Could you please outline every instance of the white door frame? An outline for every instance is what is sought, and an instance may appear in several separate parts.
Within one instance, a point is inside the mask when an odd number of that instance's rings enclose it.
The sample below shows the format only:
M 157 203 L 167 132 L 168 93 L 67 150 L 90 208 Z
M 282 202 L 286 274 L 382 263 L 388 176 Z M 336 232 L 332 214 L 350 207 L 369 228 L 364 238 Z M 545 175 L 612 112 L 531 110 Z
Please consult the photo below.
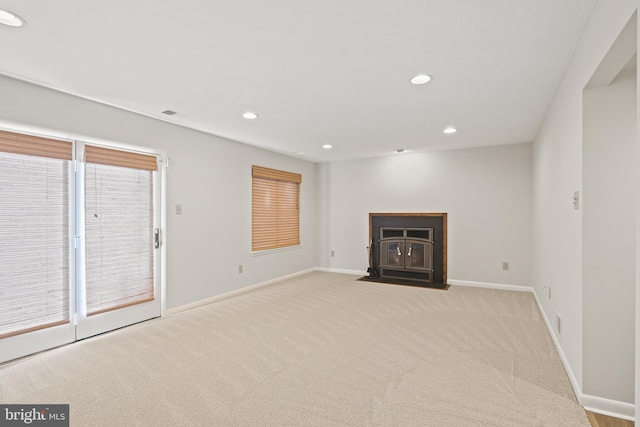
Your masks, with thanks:
M 76 236 L 77 246 L 76 285 L 75 315 L 76 323 L 76 339 L 79 340 L 156 317 L 160 317 L 164 312 L 165 259 L 165 246 L 163 240 L 165 225 L 165 181 L 163 166 L 166 161 L 166 152 L 159 150 L 122 144 L 76 141 L 77 176 L 76 183 L 76 194 L 84 194 L 84 170 L 83 153 L 86 145 L 96 145 L 107 148 L 131 151 L 158 156 L 158 169 L 154 178 L 154 227 L 160 229 L 160 246 L 154 251 L 154 300 L 91 316 L 86 315 L 84 286 L 86 282 L 84 263 L 84 203 L 78 203 L 76 207 Z

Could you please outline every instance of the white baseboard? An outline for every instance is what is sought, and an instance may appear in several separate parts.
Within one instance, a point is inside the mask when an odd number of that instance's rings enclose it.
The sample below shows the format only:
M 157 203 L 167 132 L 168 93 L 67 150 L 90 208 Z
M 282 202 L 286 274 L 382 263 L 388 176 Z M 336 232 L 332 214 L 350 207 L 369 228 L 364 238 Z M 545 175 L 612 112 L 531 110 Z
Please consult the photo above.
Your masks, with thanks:
M 364 276 L 369 274 L 365 271 L 354 270 L 342 269 L 331 268 L 321 267 L 317 267 L 313 270 L 317 271 L 335 273 L 348 274 Z
M 536 293 L 532 287 L 532 293 L 550 336 L 559 355 L 577 400 L 580 405 L 584 406 L 582 400 L 583 396 L 581 386 L 578 382 L 576 377 L 561 346 L 553 328 L 552 324 L 549 320 Z
M 635 421 L 635 405 L 633 404 L 611 400 L 599 397 L 583 394 L 582 399 L 582 405 L 585 409 L 595 413 L 631 421 Z
M 226 299 L 259 288 L 263 287 L 288 279 L 312 272 L 318 270 L 315 268 L 312 268 L 304 270 L 298 272 L 283 276 L 263 282 L 245 287 L 201 300 L 174 308 L 166 310 L 164 315 L 169 316 L 181 312 Z
M 533 288 L 529 286 L 524 286 L 504 284 L 499 284 L 483 282 L 469 281 L 462 280 L 448 279 L 447 282 L 450 285 L 461 286 L 476 287 L 502 290 L 524 292 L 533 292 Z

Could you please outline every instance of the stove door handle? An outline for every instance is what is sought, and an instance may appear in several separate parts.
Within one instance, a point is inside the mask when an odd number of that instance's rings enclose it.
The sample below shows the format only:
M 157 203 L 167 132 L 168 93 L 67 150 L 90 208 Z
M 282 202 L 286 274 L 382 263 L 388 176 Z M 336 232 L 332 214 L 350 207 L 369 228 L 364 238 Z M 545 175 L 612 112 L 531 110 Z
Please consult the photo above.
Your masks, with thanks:
M 402 256 L 402 254 L 400 250 L 399 246 L 396 246 L 397 251 L 397 255 L 400 256 Z
M 412 247 L 412 246 L 410 243 L 409 250 L 407 256 L 410 257 L 411 257 Z

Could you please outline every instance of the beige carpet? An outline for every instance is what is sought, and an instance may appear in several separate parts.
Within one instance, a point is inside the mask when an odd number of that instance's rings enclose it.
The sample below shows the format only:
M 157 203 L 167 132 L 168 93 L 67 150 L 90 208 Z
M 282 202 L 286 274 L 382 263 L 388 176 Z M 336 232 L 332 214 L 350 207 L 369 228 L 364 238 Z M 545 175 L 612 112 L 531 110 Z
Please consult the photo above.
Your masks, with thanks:
M 452 286 L 448 291 L 361 282 L 351 275 L 315 272 L 203 307 L 137 325 L 30 357 L 0 368 L 0 403 L 70 403 L 71 426 L 510 426 L 590 426 L 583 410 L 578 404 L 531 294 Z

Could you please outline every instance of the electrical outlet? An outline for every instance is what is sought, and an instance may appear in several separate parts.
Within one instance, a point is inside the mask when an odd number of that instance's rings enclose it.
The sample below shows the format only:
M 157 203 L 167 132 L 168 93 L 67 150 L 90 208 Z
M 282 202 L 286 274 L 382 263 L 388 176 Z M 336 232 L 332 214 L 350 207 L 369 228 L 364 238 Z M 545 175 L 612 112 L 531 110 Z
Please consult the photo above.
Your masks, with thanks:
M 243 273 L 243 265 L 241 264 L 239 265 L 238 266 L 238 272 L 239 274 Z
M 182 215 L 183 211 L 182 209 L 182 205 L 180 204 L 176 204 L 176 208 L 175 206 L 176 211 L 176 215 Z
M 335 257 L 335 251 L 332 250 L 331 253 L 331 257 Z
M 506 271 L 509 270 L 509 262 L 503 262 L 502 265 L 502 270 Z

